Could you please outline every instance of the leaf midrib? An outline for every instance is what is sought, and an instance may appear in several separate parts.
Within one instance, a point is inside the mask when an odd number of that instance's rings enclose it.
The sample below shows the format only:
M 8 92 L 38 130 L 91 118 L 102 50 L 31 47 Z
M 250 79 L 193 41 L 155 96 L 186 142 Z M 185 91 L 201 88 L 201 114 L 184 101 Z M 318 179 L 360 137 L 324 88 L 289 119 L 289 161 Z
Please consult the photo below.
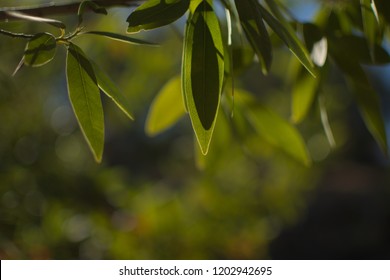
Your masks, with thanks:
M 93 129 L 92 133 L 93 133 L 94 138 L 98 136 L 95 131 L 96 131 L 96 128 L 94 124 L 91 120 L 92 120 L 92 114 L 89 102 L 88 96 L 86 92 L 85 80 L 84 75 L 81 64 L 80 55 L 77 50 L 76 52 L 75 50 L 76 55 L 76 59 L 78 63 L 78 65 L 77 65 L 79 70 L 82 83 L 83 91 L 83 92 L 87 105 L 88 116 L 89 115 L 88 121 Z M 87 140 L 90 141 L 91 143 L 91 140 Z

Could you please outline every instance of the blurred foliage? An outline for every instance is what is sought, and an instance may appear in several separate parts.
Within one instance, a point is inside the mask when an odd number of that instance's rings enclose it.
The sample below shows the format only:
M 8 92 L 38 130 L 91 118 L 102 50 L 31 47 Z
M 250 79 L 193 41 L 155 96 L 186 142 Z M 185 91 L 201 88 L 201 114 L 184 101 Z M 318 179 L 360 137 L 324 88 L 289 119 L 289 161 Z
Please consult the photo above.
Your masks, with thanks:
M 89 37 L 77 39 L 78 44 L 117 84 L 131 104 L 135 118 L 134 123 L 120 112 L 108 98 L 102 97 L 106 117 L 105 156 L 100 165 L 95 163 L 79 130 L 68 99 L 63 64 L 65 60 L 65 49 L 59 48 L 53 60 L 41 69 L 23 68 L 14 77 L 10 77 L 24 49 L 23 41 L 1 36 L 0 54 L 0 258 L 5 259 L 261 259 L 270 257 L 269 244 L 278 237 L 285 227 L 296 223 L 305 216 L 308 202 L 315 196 L 316 187 L 325 184 L 336 186 L 349 186 L 352 194 L 370 186 L 370 179 L 374 169 L 380 184 L 389 186 L 388 162 L 365 127 L 339 69 L 331 63 L 321 91 L 336 145 L 333 151 L 321 124 L 320 104 L 314 100 L 308 111 L 306 119 L 297 125 L 314 163 L 311 167 L 305 167 L 258 135 L 242 115 L 227 93 L 219 114 L 209 155 L 202 156 L 193 137 L 189 118 L 184 118 L 167 131 L 153 138 L 146 136 L 144 130 L 148 109 L 154 97 L 167 82 L 181 71 L 182 27 L 180 23 L 142 34 L 138 37 L 160 43 L 160 47 L 147 48 Z M 289 119 L 292 86 L 288 68 L 296 69 L 296 59 L 284 48 L 274 49 L 274 60 L 269 76 L 263 76 L 259 64 L 245 65 L 235 83 L 237 87 L 244 88 L 285 119 Z M 84 20 L 96 30 L 111 30 L 120 32 L 126 28 L 125 20 L 129 11 L 115 8 L 110 10 L 107 17 L 86 13 Z M 383 78 L 386 67 L 369 70 L 369 77 L 375 81 L 386 102 L 389 90 Z M 16 21 L 0 24 L 15 31 L 41 32 L 42 25 Z M 77 16 L 64 16 L 60 19 L 70 25 L 77 25 Z M 387 127 L 389 122 L 389 112 L 384 111 Z M 381 190 L 388 198 L 389 190 Z M 344 165 L 350 173 L 344 174 Z

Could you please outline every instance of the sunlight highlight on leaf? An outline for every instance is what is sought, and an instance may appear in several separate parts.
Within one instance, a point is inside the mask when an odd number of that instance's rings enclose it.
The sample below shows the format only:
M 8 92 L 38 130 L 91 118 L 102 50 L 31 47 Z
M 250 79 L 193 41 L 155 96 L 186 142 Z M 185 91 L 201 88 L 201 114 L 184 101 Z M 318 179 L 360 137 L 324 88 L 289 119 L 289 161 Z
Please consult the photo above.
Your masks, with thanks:
M 184 44 L 184 54 L 182 79 L 184 92 L 193 128 L 197 137 L 199 144 L 203 154 L 207 154 L 215 124 L 220 101 L 224 72 L 223 47 L 220 28 L 218 20 L 210 4 L 206 1 L 202 1 L 195 10 L 194 14 L 190 14 L 186 29 Z
M 104 142 L 104 125 L 103 110 L 101 102 L 99 89 L 97 84 L 97 80 L 92 66 L 80 48 L 71 43 L 68 47 L 67 55 L 66 72 L 69 97 L 78 122 L 88 144 L 97 162 L 100 162 L 102 158 Z
M 181 78 L 180 76 L 176 76 L 167 82 L 167 83 L 160 91 L 155 98 L 149 110 L 145 128 L 146 133 L 150 136 L 154 136 L 161 133 L 169 128 L 175 124 L 181 117 L 185 115 L 185 110 L 183 105 L 180 100 L 182 99 Z

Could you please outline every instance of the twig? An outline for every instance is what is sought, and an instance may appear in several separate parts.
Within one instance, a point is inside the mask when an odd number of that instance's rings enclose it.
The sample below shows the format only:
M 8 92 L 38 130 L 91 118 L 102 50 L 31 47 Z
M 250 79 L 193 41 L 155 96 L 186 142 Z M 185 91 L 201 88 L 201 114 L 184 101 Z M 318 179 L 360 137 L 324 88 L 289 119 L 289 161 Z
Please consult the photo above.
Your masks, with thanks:
M 49 15 L 77 13 L 80 2 L 74 2 L 62 4 L 49 3 L 47 4 L 31 6 L 24 6 L 4 7 L 0 8 L 0 21 L 9 20 L 14 19 L 5 12 L 15 11 L 27 14 L 33 16 L 44 17 Z M 126 7 L 137 6 L 144 1 L 140 0 L 101 0 L 95 2 L 103 7 L 109 7 L 122 6 Z

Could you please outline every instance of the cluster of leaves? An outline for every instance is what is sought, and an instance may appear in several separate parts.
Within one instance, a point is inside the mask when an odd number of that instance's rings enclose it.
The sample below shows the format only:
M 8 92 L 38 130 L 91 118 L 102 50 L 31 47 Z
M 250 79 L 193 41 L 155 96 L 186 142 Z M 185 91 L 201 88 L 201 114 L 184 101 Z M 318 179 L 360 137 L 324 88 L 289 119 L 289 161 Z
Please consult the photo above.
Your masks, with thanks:
M 106 9 L 91 1 L 83 1 L 80 5 L 77 13 L 78 19 L 78 24 L 73 32 L 67 33 L 65 24 L 57 20 L 27 15 L 23 13 L 12 11 L 7 11 L 7 15 L 24 20 L 45 23 L 60 29 L 60 37 L 47 32 L 34 34 L 15 33 L 3 30 L 0 30 L 1 34 L 17 38 L 28 39 L 25 49 L 24 54 L 20 62 L 13 75 L 17 73 L 23 65 L 34 67 L 40 67 L 50 62 L 55 56 L 57 47 L 61 45 L 67 49 L 67 53 L 65 67 L 69 98 L 79 125 L 92 152 L 97 162 L 101 161 L 103 152 L 104 142 L 104 118 L 102 105 L 100 95 L 100 90 L 113 100 L 120 109 L 131 119 L 133 119 L 129 104 L 118 88 L 105 72 L 101 70 L 97 64 L 88 58 L 81 48 L 74 43 L 74 40 L 81 36 L 90 35 L 102 36 L 110 39 L 132 44 L 153 45 L 152 43 L 110 32 L 100 31 L 91 31 L 83 32 L 83 16 L 87 8 L 99 14 L 107 14 Z
M 152 136 L 168 128 L 188 111 L 202 153 L 207 154 L 222 96 L 230 106 L 233 100 L 225 92 L 234 92 L 236 101 L 234 110 L 244 118 L 244 122 L 267 141 L 277 146 L 298 160 L 306 164 L 310 164 L 310 157 L 306 150 L 304 141 L 294 125 L 304 121 L 314 101 L 318 97 L 321 119 L 325 133 L 332 147 L 336 144 L 330 127 L 321 89 L 332 62 L 342 71 L 351 87 L 366 125 L 385 153 L 387 153 L 387 140 L 378 96 L 372 87 L 363 69 L 361 64 L 380 64 L 389 63 L 390 57 L 381 45 L 384 38 L 389 16 L 386 1 L 367 0 L 338 3 L 324 3 L 313 22 L 307 23 L 296 20 L 281 3 L 275 0 L 265 0 L 264 4 L 257 0 L 220 1 L 226 12 L 227 39 L 223 40 L 217 16 L 212 7 L 212 1 L 193 0 L 169 1 L 151 0 L 140 6 L 128 19 L 129 25 L 128 32 L 135 32 L 158 27 L 169 23 L 181 17 L 188 7 L 189 11 L 184 40 L 182 78 L 174 77 L 161 91 L 152 104 L 147 125 L 147 132 Z M 295 56 L 298 62 L 292 71 L 293 79 L 292 91 L 291 122 L 285 120 L 243 90 L 234 88 L 234 71 L 246 64 L 242 37 L 244 37 L 256 56 L 264 74 L 269 73 L 272 63 L 272 47 L 276 44 L 273 35 L 279 38 Z M 170 110 L 180 97 L 180 85 L 183 93 L 184 109 Z M 232 123 L 236 126 L 240 126 L 237 116 Z M 230 79 L 233 89 L 228 89 L 226 85 Z M 240 41 L 238 46 L 234 46 L 234 41 Z M 241 40 L 234 40 L 239 36 Z
M 157 95 L 150 109 L 145 131 L 150 135 L 159 134 L 174 124 L 188 112 L 202 154 L 207 155 L 220 106 L 234 107 L 237 116 L 232 123 L 239 132 L 241 126 L 250 127 L 267 141 L 279 147 L 296 159 L 306 164 L 311 162 L 303 139 L 295 125 L 305 119 L 316 98 L 318 98 L 322 123 L 330 144 L 335 144 L 322 97 L 322 86 L 332 63 L 341 70 L 352 89 L 366 125 L 385 153 L 387 153 L 387 140 L 378 97 L 361 65 L 390 63 L 390 57 L 382 46 L 389 22 L 388 2 L 376 0 L 325 1 L 312 23 L 298 22 L 278 0 L 219 0 L 147 0 L 130 14 L 127 20 L 129 25 L 127 32 L 132 33 L 156 28 L 170 24 L 187 14 L 183 50 L 181 75 L 172 78 Z M 2 31 L 3 34 L 29 39 L 22 62 L 31 66 L 40 66 L 50 61 L 54 55 L 56 46 L 60 44 L 67 46 L 67 78 L 70 99 L 81 128 L 97 160 L 101 160 L 103 148 L 103 114 L 99 97 L 99 88 L 113 99 L 126 114 L 131 118 L 126 102 L 114 85 L 85 55 L 72 41 L 79 36 L 92 34 L 132 43 L 143 44 L 149 43 L 117 34 L 99 31 L 82 32 L 82 15 L 87 6 L 97 13 L 107 12 L 92 1 L 85 1 L 80 4 L 78 29 L 65 36 L 65 26 L 58 21 L 27 16 L 11 12 L 13 16 L 48 23 L 61 29 L 61 37 L 56 37 L 46 32 L 34 35 L 18 34 Z M 272 65 L 273 46 L 281 42 L 286 45 L 299 61 L 293 71 L 294 79 L 292 93 L 291 122 L 283 119 L 244 90 L 235 88 L 234 81 L 235 74 L 253 61 L 255 56 L 264 74 L 269 73 Z M 225 10 L 225 17 L 216 12 L 217 4 Z M 220 24 L 223 19 L 226 23 L 227 36 L 225 36 Z M 245 53 L 245 40 L 253 51 Z

